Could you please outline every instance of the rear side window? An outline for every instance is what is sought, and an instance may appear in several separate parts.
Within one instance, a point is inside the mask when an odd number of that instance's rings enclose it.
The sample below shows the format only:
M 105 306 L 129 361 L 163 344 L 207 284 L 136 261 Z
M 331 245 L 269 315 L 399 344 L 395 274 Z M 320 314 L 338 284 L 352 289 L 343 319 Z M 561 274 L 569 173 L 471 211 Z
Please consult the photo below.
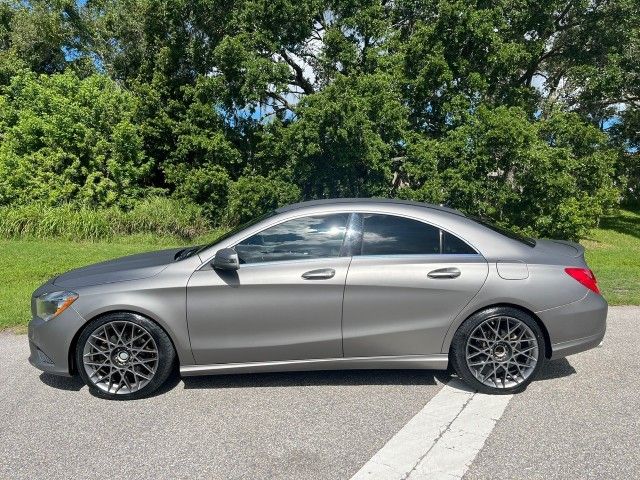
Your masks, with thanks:
M 475 250 L 459 238 L 447 232 L 442 231 L 438 228 L 420 221 L 392 215 L 368 214 L 362 214 L 363 226 L 361 255 L 415 255 L 438 254 L 477 254 Z
M 389 215 L 364 214 L 362 249 L 362 255 L 387 255 L 410 254 L 440 254 L 440 238 L 439 229 L 421 222 L 401 217 Z

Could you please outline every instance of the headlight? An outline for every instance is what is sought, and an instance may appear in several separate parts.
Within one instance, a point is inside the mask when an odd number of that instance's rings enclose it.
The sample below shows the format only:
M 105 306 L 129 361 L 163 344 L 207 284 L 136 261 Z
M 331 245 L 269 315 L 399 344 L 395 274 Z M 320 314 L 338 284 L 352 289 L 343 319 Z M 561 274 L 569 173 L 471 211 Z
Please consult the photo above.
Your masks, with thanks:
M 47 321 L 56 317 L 66 309 L 78 298 L 78 294 L 68 291 L 61 291 L 44 294 L 36 298 L 36 315 L 43 320 Z

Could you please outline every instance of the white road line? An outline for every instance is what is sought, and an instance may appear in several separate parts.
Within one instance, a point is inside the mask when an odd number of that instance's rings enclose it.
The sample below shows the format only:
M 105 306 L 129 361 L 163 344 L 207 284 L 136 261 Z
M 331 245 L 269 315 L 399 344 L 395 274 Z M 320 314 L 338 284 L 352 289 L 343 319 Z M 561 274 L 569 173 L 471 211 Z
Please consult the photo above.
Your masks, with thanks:
M 453 379 L 435 396 L 353 476 L 351 480 L 387 480 L 460 479 L 465 473 L 503 413 L 512 395 L 486 395 L 471 391 L 459 380 Z

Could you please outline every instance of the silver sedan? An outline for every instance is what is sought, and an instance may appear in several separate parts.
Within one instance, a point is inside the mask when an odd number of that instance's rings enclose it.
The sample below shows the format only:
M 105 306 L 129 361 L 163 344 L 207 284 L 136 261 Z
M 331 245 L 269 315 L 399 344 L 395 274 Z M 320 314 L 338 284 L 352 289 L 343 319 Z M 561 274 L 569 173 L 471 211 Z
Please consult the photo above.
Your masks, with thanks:
M 48 281 L 34 292 L 32 299 L 33 318 L 29 324 L 30 362 L 43 371 L 61 375 L 79 375 L 96 396 L 130 400 L 148 395 L 162 385 L 175 367 L 183 376 L 253 372 L 342 369 L 445 369 L 450 365 L 472 388 L 485 393 L 519 393 L 533 380 L 544 362 L 598 346 L 604 337 L 607 305 L 585 260 L 583 247 L 571 242 L 525 238 L 448 208 L 414 202 L 359 199 L 339 199 L 301 203 L 282 208 L 245 225 L 206 246 L 159 251 L 122 258 L 70 271 Z

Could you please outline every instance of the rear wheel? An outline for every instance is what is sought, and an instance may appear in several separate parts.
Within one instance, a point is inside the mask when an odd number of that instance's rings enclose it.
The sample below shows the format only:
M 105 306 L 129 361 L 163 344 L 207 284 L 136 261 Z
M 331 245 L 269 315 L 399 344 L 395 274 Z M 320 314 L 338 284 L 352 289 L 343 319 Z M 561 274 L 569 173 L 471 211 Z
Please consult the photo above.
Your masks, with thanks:
M 528 314 L 518 309 L 507 307 L 496 307 L 484 310 L 473 315 L 462 324 L 454 336 L 452 343 L 450 355 L 452 363 L 459 376 L 475 389 L 483 393 L 500 394 L 510 394 L 522 391 L 537 375 L 545 359 L 545 346 L 543 334 L 536 321 Z
M 81 377 L 94 395 L 104 398 L 122 400 L 142 398 L 152 393 L 164 383 L 170 374 L 175 360 L 175 351 L 167 334 L 154 322 L 140 315 L 124 312 L 109 314 L 94 320 L 86 326 L 79 338 L 76 350 L 76 364 Z

